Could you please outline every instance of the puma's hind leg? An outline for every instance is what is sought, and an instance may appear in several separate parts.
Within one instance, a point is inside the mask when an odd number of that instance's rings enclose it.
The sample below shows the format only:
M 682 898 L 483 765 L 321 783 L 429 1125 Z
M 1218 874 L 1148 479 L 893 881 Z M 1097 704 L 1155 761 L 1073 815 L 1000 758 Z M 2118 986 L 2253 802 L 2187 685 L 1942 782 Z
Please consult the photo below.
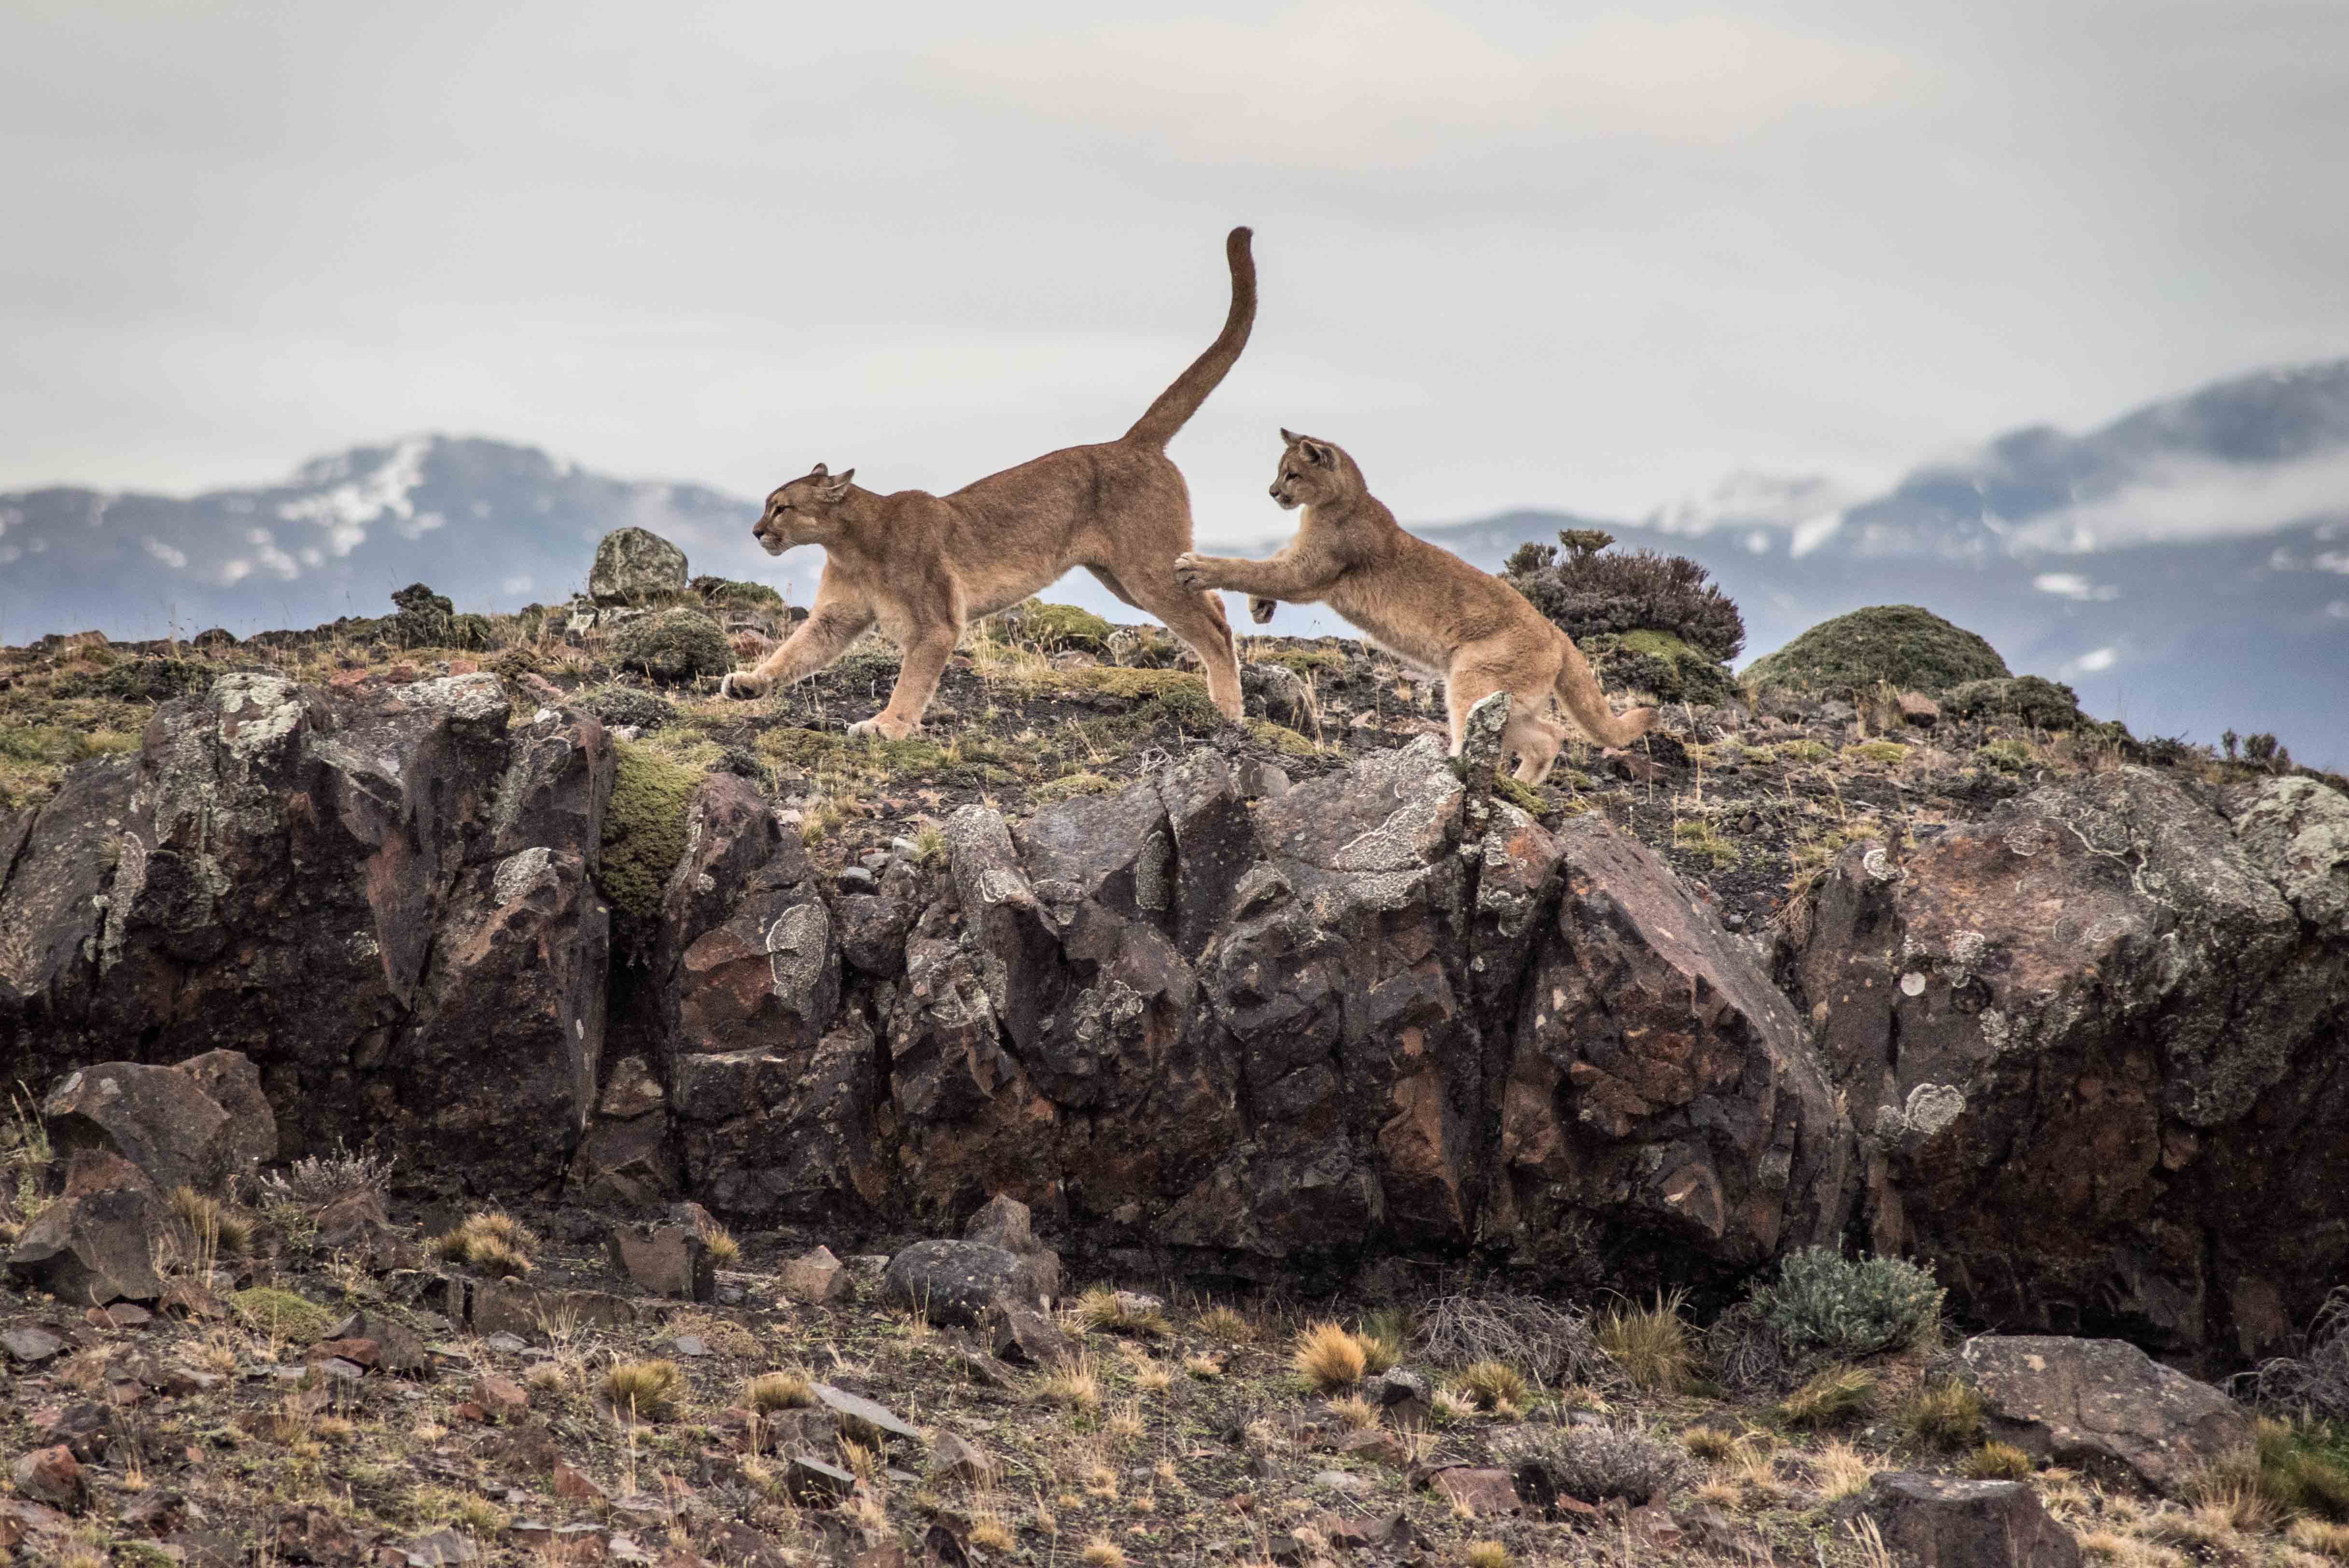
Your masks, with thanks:
M 1520 695 L 1514 700 L 1512 714 L 1504 734 L 1504 753 L 1514 752 L 1518 759 L 1513 776 L 1519 783 L 1535 785 L 1544 782 L 1552 770 L 1567 734 L 1563 727 L 1546 717 L 1541 710 L 1547 705 L 1541 695 L 1529 699 Z
M 1134 604 L 1160 619 L 1198 654 L 1203 664 L 1211 701 L 1226 719 L 1237 722 L 1243 713 L 1236 641 L 1219 597 L 1213 593 L 1192 591 L 1178 585 L 1167 561 L 1152 569 L 1140 569 L 1126 562 L 1117 575 Z

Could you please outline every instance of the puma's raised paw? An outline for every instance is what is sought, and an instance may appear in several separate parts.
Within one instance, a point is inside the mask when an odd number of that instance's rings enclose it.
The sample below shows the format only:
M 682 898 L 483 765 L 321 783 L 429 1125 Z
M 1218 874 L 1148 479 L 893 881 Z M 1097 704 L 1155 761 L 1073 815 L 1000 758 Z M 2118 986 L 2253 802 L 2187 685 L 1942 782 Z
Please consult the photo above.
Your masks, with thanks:
M 1198 592 L 1210 591 L 1214 586 L 1206 559 L 1194 553 L 1187 552 L 1177 556 L 1173 566 L 1173 574 L 1179 586 L 1188 591 Z
M 1268 624 L 1272 619 L 1278 602 L 1271 598 L 1253 597 L 1249 600 L 1249 615 L 1256 624 Z
M 751 672 L 739 670 L 728 673 L 720 681 L 719 695 L 740 700 L 753 700 L 765 695 L 770 682 Z
M 904 740 L 920 731 L 919 723 L 895 720 L 884 713 L 850 725 L 847 732 L 852 736 L 874 736 L 889 741 Z

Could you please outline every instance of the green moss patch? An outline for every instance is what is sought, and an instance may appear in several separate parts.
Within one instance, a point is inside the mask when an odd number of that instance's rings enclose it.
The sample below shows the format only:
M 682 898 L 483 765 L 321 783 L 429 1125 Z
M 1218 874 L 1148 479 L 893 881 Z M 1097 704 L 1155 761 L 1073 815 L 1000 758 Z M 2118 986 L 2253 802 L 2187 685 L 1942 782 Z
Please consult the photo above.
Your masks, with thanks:
M 1738 688 L 1727 666 L 1674 634 L 1659 630 L 1644 629 L 1588 637 L 1577 644 L 1591 661 L 1607 689 L 1644 691 L 1661 701 L 1717 705 L 1734 700 Z
M 1032 804 L 1043 805 L 1085 795 L 1116 794 L 1125 786 L 1118 781 L 1095 772 L 1078 771 L 1035 786 L 1028 794 Z
M 704 773 L 671 761 L 641 743 L 616 742 L 616 779 L 604 826 L 599 886 L 616 907 L 634 916 L 649 919 L 657 913 L 663 887 L 686 850 L 688 805 Z
M 1306 757 L 1319 754 L 1320 748 L 1309 737 L 1294 730 L 1262 718 L 1251 717 L 1243 721 L 1244 726 L 1253 739 L 1288 756 Z
M 17 808 L 39 804 L 52 794 L 71 765 L 95 757 L 137 751 L 140 742 L 138 734 L 113 731 L 81 731 L 56 725 L 0 725 L 0 807 Z
M 324 1307 L 289 1291 L 273 1287 L 255 1287 L 233 1293 L 230 1303 L 240 1320 L 255 1332 L 296 1344 L 310 1345 L 325 1338 L 335 1322 L 331 1314 Z

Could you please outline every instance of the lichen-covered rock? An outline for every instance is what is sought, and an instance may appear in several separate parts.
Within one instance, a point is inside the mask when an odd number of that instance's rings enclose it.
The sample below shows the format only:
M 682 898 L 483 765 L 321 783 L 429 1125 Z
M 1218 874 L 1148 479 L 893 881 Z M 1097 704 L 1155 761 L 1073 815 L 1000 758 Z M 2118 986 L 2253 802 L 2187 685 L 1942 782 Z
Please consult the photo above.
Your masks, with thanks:
M 2154 1361 L 2135 1346 L 2117 1340 L 2044 1335 L 1978 1335 L 1964 1342 L 1956 1356 L 1956 1376 L 1980 1394 L 1992 1435 L 2048 1462 L 2076 1468 L 2124 1470 L 2128 1478 L 2168 1496 L 2183 1497 L 2208 1466 L 2250 1445 L 2253 1428 L 2249 1412 L 2218 1389 Z
M 2079 1568 L 2083 1553 L 2071 1533 L 2046 1512 L 2032 1486 L 2012 1480 L 1969 1480 L 1915 1472 L 1884 1471 L 1873 1477 L 1867 1491 L 1846 1512 L 1872 1516 L 1894 1561 L 1947 1568 Z
M 588 593 L 598 606 L 640 606 L 663 601 L 688 589 L 688 561 L 684 551 L 657 535 L 639 527 L 626 527 L 608 533 L 599 541 L 588 580 Z
M 2349 930 L 2309 925 L 2271 875 L 2323 903 L 2324 881 L 2292 882 L 2293 843 L 2332 814 L 2302 791 L 2263 796 L 2234 825 L 2168 776 L 2130 766 L 2044 788 L 1938 834 L 1897 861 L 1880 844 L 1847 849 L 1789 923 L 1787 974 L 1868 1144 L 1868 1215 L 1878 1251 L 1924 1253 L 1969 1315 L 2018 1330 L 2106 1323 L 2150 1343 L 2251 1356 L 2311 1315 L 2349 1261 L 2338 1194 L 2349 1190 L 2349 1150 L 2336 1132 L 2349 1114 L 2349 1087 L 2329 1068 L 2349 1012 Z
M 733 654 L 723 629 L 716 620 L 700 610 L 680 607 L 661 610 L 624 622 L 613 635 L 610 645 L 613 659 L 625 669 L 638 671 L 658 681 L 674 683 L 722 675 L 733 667 Z
M 2255 867 L 2271 881 L 2306 924 L 2332 932 L 2349 932 L 2349 796 L 2312 778 L 2294 777 L 2266 780 L 2233 818 L 2234 833 Z

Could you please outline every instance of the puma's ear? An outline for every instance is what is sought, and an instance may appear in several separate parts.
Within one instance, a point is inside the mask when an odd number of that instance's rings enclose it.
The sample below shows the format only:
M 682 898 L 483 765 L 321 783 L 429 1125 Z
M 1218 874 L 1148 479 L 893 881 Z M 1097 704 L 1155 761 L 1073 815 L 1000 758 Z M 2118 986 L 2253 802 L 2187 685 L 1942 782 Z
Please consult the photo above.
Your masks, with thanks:
M 1300 438 L 1299 443 L 1300 453 L 1309 463 L 1326 466 L 1333 464 L 1332 452 L 1329 447 Z
M 1286 428 L 1282 428 L 1279 432 L 1283 440 L 1285 445 L 1296 445 L 1301 438 Z
M 810 477 L 819 479 L 826 477 L 828 471 L 825 463 L 819 462 L 813 467 L 811 472 Z
M 854 472 L 853 468 L 835 477 L 823 480 L 819 486 L 819 498 L 827 504 L 836 504 L 846 497 L 850 491 Z

